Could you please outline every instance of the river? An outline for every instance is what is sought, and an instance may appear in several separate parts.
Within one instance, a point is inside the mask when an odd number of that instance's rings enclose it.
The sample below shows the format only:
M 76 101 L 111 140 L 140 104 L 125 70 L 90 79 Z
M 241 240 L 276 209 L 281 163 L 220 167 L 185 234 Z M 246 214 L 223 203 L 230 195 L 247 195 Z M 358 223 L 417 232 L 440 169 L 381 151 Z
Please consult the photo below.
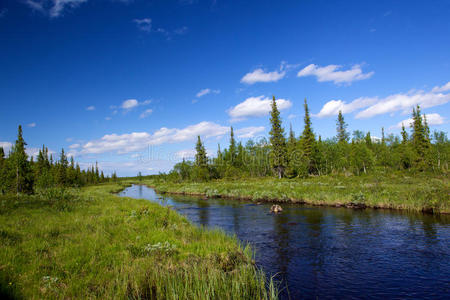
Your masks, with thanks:
M 277 274 L 276 278 L 281 282 L 281 299 L 322 299 L 330 298 L 349 299 L 353 298 L 376 299 L 408 298 L 423 299 L 450 299 L 450 217 L 398 211 L 367 209 L 363 210 L 355 210 L 344 208 L 318 207 L 295 204 L 284 204 L 282 214 L 269 214 L 270 204 L 257 205 L 251 202 L 225 199 L 206 199 L 184 196 L 170 196 L 156 194 L 153 189 L 140 185 L 133 185 L 120 193 L 121 196 L 146 199 L 170 206 L 196 224 L 211 227 L 219 227 L 231 234 L 235 234 L 241 241 L 250 243 L 255 250 L 257 265 L 270 275 Z

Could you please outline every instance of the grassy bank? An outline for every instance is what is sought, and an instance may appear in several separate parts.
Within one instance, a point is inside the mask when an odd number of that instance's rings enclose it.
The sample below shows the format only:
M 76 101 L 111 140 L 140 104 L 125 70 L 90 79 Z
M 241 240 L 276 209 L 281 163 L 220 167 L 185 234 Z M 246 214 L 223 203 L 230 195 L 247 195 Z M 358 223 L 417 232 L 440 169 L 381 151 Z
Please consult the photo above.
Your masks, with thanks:
M 401 209 L 439 213 L 450 213 L 450 182 L 447 176 L 427 175 L 406 176 L 402 174 L 388 174 L 390 175 L 356 176 L 347 177 L 343 176 L 329 176 L 313 177 L 305 179 L 283 179 L 265 178 L 230 180 L 219 180 L 200 183 L 190 182 L 176 183 L 162 180 L 155 177 L 141 182 L 154 187 L 160 192 L 165 192 L 195 195 L 203 195 L 209 197 L 223 197 L 247 199 L 258 202 L 260 201 L 296 202 L 318 205 L 344 206 L 351 207 L 366 207 Z
M 38 196 L 0 198 L 0 296 L 14 298 L 44 298 L 159 299 L 258 299 L 275 298 L 275 289 L 268 293 L 265 286 L 266 280 L 263 274 L 255 269 L 249 249 L 241 247 L 237 240 L 217 230 L 213 231 L 193 226 L 183 217 L 171 210 L 146 201 L 114 196 L 111 192 L 119 190 L 120 186 L 111 184 L 85 188 L 80 191 L 63 192 L 54 190 Z

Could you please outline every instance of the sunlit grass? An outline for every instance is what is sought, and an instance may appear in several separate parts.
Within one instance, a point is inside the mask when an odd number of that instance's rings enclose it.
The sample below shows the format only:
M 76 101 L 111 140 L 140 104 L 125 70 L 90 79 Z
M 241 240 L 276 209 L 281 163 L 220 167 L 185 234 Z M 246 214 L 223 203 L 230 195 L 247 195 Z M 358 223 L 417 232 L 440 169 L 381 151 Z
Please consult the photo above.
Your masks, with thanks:
M 119 190 L 121 186 L 112 184 L 89 187 L 78 191 L 72 191 L 60 201 L 48 195 L 0 198 L 0 294 L 17 298 L 93 298 L 110 299 L 114 298 L 149 299 L 267 299 L 276 297 L 276 290 L 266 279 L 263 273 L 253 266 L 251 249 L 240 245 L 236 239 L 219 230 L 210 230 L 194 226 L 176 212 L 149 201 L 115 197 L 110 192 Z
M 256 178 L 247 178 L 236 180 L 218 180 L 207 182 L 189 182 L 175 183 L 156 179 L 144 180 L 143 183 L 154 187 L 160 192 L 169 192 L 214 197 L 218 196 L 236 198 L 241 198 L 256 201 L 304 202 L 309 204 L 322 205 L 345 205 L 351 203 L 360 203 L 370 207 L 401 209 L 420 211 L 432 211 L 436 213 L 450 213 L 450 182 L 446 176 L 432 175 L 427 174 L 411 176 L 393 173 L 362 176 L 325 176 L 302 179 L 298 178 L 292 179 Z

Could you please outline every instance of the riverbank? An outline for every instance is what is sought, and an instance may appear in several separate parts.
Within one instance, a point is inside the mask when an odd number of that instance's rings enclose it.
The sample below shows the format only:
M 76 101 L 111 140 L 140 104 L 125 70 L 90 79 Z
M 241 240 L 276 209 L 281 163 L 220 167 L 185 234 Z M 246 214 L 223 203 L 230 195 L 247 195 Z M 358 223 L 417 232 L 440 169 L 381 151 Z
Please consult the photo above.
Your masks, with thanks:
M 414 176 L 406 176 L 402 174 L 388 174 L 390 175 L 364 176 L 324 176 L 299 179 L 249 178 L 234 180 L 215 180 L 207 182 L 184 182 L 178 183 L 167 181 L 157 177 L 145 179 L 140 182 L 154 188 L 161 193 L 181 194 L 208 197 L 217 197 L 250 200 L 256 202 L 301 203 L 313 205 L 320 205 L 355 208 L 362 208 L 369 207 L 373 208 L 398 209 L 446 214 L 450 213 L 450 180 L 445 176 L 430 176 L 426 175 Z
M 209 230 L 191 225 L 186 219 L 174 211 L 149 201 L 118 197 L 112 194 L 126 186 L 122 183 L 93 186 L 78 190 L 52 190 L 38 196 L 10 197 L 1 196 L 0 202 L 0 295 L 4 298 L 93 298 L 110 299 L 114 298 L 179 299 L 264 299 L 275 298 L 275 289 L 268 293 L 265 285 L 267 281 L 263 273 L 257 270 L 253 264 L 251 250 L 240 245 L 236 238 L 231 237 L 219 230 Z

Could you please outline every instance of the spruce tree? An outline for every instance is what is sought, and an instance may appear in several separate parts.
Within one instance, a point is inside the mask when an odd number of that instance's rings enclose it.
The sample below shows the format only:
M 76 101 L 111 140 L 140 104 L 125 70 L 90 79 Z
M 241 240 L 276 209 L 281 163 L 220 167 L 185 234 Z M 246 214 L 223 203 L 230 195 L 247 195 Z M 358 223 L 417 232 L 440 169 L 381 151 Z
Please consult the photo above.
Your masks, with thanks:
M 204 146 L 200 138 L 200 136 L 198 136 L 198 138 L 196 146 L 196 152 L 195 161 L 197 166 L 200 167 L 206 167 L 207 165 L 207 160 L 206 151 Z
M 234 131 L 232 126 L 230 129 L 230 139 L 229 152 L 228 150 L 229 156 L 229 161 L 233 167 L 236 163 L 237 152 L 236 143 L 234 136 Z
M 270 117 L 271 125 L 270 137 L 271 147 L 271 165 L 274 170 L 277 174 L 278 178 L 282 178 L 284 174 L 287 163 L 287 151 L 286 142 L 284 134 L 284 130 L 281 123 L 280 114 L 277 107 L 275 96 L 273 96 L 272 104 L 271 119 Z
M 63 148 L 62 149 L 60 155 L 60 160 L 59 160 L 57 176 L 57 181 L 59 185 L 64 186 L 67 184 L 67 177 L 68 161 Z
M 19 125 L 18 130 L 18 137 L 8 159 L 11 165 L 10 172 L 10 178 L 13 178 L 12 181 L 13 184 L 11 188 L 18 194 L 21 193 L 31 193 L 33 189 L 33 178 L 25 146 L 27 145 L 23 138 L 22 129 L 21 125 Z
M 289 139 L 288 137 L 287 146 L 288 162 L 287 175 L 293 177 L 297 175 L 297 167 L 299 159 L 299 157 L 297 157 L 298 153 L 297 148 L 297 139 L 295 138 L 295 134 L 292 128 L 292 124 L 290 124 Z
M 303 163 L 306 167 L 305 171 L 309 174 L 314 173 L 315 163 L 314 159 L 316 147 L 316 143 L 315 136 L 312 129 L 307 101 L 305 98 L 304 103 L 304 108 L 305 112 L 304 121 L 304 129 L 300 140 L 300 144 L 302 153 L 302 157 Z
M 338 114 L 337 125 L 337 136 L 338 142 L 343 143 L 347 143 L 349 138 L 349 134 L 346 130 L 347 126 L 348 126 L 345 122 L 344 118 L 342 114 L 342 113 L 341 109 Z

